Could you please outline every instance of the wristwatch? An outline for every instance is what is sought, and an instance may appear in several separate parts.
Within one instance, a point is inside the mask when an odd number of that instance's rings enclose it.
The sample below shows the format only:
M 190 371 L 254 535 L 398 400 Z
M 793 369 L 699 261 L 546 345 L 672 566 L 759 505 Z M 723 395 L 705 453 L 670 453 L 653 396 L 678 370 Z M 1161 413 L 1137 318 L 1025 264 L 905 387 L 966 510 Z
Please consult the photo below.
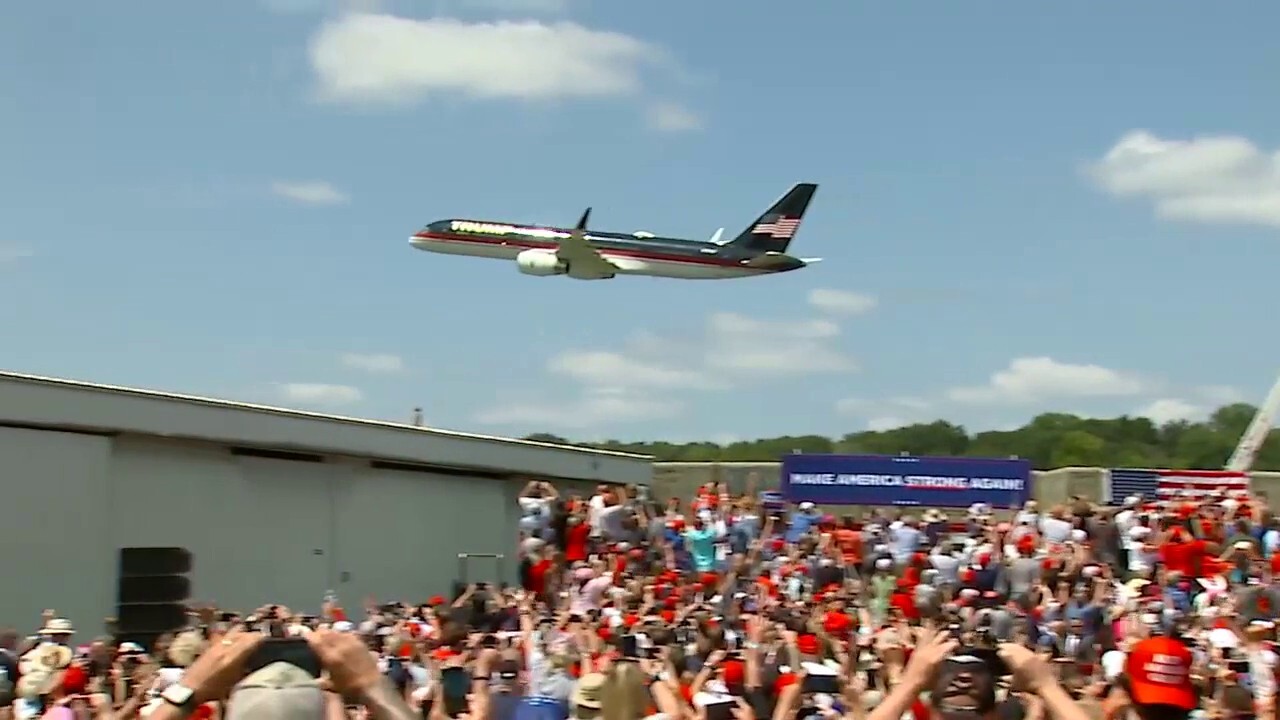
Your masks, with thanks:
M 175 683 L 170 685 L 164 690 L 159 695 L 161 699 L 179 709 L 184 715 L 188 715 L 195 709 L 194 694 L 194 690 L 186 686 L 179 683 Z

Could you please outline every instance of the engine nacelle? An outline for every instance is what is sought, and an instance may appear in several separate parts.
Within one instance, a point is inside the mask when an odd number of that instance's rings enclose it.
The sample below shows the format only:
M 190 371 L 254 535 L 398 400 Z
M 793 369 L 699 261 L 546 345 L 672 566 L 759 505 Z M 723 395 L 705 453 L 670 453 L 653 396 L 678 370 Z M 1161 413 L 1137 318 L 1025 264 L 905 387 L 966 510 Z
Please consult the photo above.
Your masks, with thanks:
M 520 252 L 515 258 L 519 271 L 524 274 L 536 276 L 550 276 L 564 274 L 568 272 L 568 266 L 556 256 L 554 252 L 545 250 L 531 249 Z

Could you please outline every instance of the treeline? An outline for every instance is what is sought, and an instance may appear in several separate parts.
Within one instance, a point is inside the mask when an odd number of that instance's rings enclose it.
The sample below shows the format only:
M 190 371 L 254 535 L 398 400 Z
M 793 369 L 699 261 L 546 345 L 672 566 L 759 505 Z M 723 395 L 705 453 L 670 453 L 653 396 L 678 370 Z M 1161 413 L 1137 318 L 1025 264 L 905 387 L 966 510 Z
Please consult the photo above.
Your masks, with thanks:
M 941 420 L 882 431 L 855 432 L 836 439 L 813 435 L 775 437 L 722 445 L 711 442 L 674 443 L 665 441 L 578 443 L 550 433 L 536 433 L 526 439 L 572 444 L 652 455 L 659 461 L 692 462 L 773 462 L 788 453 L 897 454 L 998 457 L 1016 456 L 1030 459 L 1038 469 L 1074 466 L 1222 469 L 1257 410 L 1254 406 L 1241 403 L 1221 407 L 1204 422 L 1177 421 L 1158 425 L 1146 418 L 1123 416 L 1111 419 L 1086 418 L 1064 413 L 1045 413 L 1016 430 L 969 433 L 961 426 Z M 1253 464 L 1256 470 L 1280 470 L 1280 432 L 1273 431 Z

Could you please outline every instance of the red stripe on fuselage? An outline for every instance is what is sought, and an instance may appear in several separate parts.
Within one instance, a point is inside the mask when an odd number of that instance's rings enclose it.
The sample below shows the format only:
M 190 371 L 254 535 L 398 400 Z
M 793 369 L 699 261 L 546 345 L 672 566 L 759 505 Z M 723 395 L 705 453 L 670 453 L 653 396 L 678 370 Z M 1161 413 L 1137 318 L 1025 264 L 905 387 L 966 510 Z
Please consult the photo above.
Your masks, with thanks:
M 703 257 L 634 250 L 623 248 L 602 247 L 594 246 L 600 253 L 625 257 L 633 257 L 638 259 L 740 268 L 745 272 L 760 271 L 742 265 L 740 260 L 712 257 Z M 414 237 L 452 242 L 490 246 L 507 246 L 527 249 L 554 250 L 558 248 L 558 244 L 550 241 L 541 242 L 527 238 L 508 236 L 500 238 L 480 237 L 469 235 L 456 235 L 448 233 L 420 232 Z

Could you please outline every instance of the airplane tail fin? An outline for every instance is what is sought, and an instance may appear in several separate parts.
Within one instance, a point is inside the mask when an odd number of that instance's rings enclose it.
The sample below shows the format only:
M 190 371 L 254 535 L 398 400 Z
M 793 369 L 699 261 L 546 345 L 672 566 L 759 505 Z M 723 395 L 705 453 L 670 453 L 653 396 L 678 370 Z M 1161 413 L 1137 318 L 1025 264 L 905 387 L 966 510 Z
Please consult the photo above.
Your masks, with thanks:
M 784 253 L 799 228 L 803 216 L 818 186 L 813 183 L 801 183 L 794 186 L 740 234 L 728 244 L 760 252 L 771 252 Z

